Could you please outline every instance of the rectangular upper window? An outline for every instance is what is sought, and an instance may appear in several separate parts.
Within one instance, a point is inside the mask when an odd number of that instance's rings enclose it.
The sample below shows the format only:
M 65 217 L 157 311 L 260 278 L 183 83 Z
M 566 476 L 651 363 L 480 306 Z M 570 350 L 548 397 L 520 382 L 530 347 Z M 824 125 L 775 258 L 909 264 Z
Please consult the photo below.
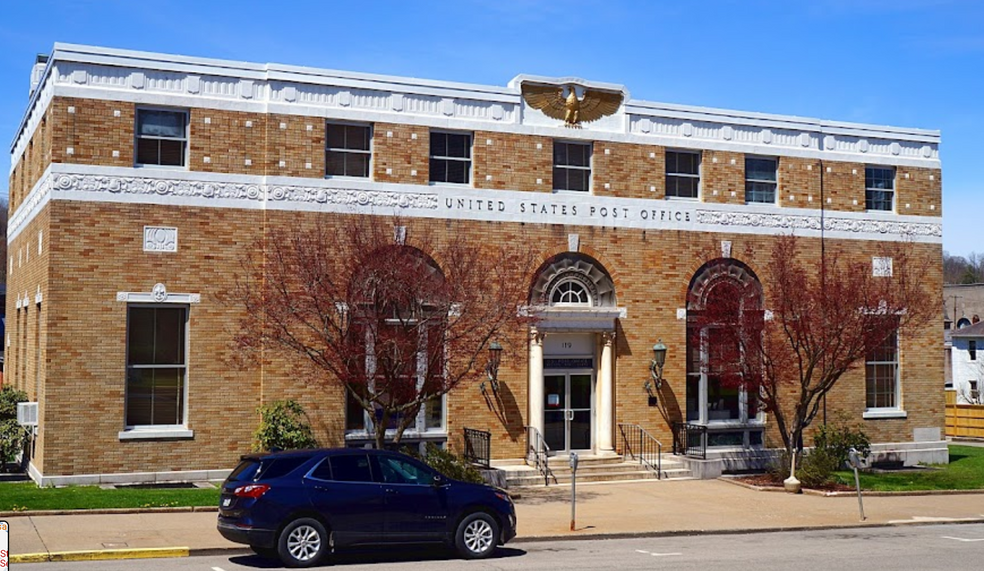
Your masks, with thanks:
M 977 354 L 977 344 L 976 340 L 971 340 L 968 343 L 969 359 L 975 362 Z
M 430 182 L 466 184 L 470 184 L 472 135 L 468 134 L 437 132 L 430 132 Z
M 666 151 L 665 156 L 666 190 L 666 196 L 671 197 L 697 199 L 699 195 L 701 154 L 693 152 Z
M 136 119 L 136 142 L 135 163 L 141 165 L 186 166 L 188 117 L 188 112 L 182 111 L 151 109 L 138 109 Z
M 895 169 L 891 167 L 880 167 L 866 166 L 865 171 L 865 201 L 867 210 L 894 211 Z
M 185 400 L 188 308 L 184 306 L 129 306 L 128 311 L 126 354 L 126 373 L 125 422 L 127 427 L 158 425 L 183 425 L 185 421 Z
M 327 123 L 326 128 L 326 176 L 344 176 L 368 178 L 370 171 L 371 145 L 371 126 L 365 126 Z
M 868 409 L 882 408 L 897 409 L 900 403 L 899 394 L 899 379 L 898 336 L 897 331 L 893 331 L 879 345 L 869 348 L 866 358 L 866 405 Z
M 776 200 L 777 180 L 777 160 L 773 158 L 745 157 L 745 197 L 747 203 L 761 203 L 774 204 Z
M 559 190 L 580 191 L 585 192 L 590 190 L 592 143 L 571 143 L 554 141 L 553 146 L 553 190 Z

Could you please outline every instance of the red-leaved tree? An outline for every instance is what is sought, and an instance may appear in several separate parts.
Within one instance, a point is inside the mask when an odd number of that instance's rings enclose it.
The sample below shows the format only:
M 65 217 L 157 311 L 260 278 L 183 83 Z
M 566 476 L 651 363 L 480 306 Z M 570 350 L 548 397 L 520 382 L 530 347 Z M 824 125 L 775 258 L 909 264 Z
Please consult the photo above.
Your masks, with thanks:
M 928 267 L 914 258 L 912 243 L 887 244 L 878 257 L 891 258 L 891 275 L 874 276 L 872 259 L 843 252 L 811 257 L 792 235 L 777 238 L 763 272 L 759 275 L 766 290 L 748 285 L 722 271 L 720 279 L 701 288 L 701 299 L 689 299 L 688 321 L 691 332 L 702 331 L 711 338 L 708 361 L 702 364 L 708 374 L 714 374 L 724 386 L 744 388 L 750 404 L 769 413 L 788 453 L 793 453 L 801 444 L 804 432 L 819 414 L 825 397 L 848 371 L 864 366 L 868 352 L 881 350 L 898 333 L 914 332 L 939 314 L 939 293 L 928 291 L 926 275 Z
M 274 231 L 249 249 L 242 262 L 244 271 L 232 296 L 245 310 L 235 342 L 243 356 L 255 356 L 267 349 L 286 355 L 310 375 L 312 381 L 339 385 L 367 412 L 377 448 L 386 442 L 399 443 L 405 430 L 413 425 L 423 406 L 439 404 L 442 396 L 464 382 L 484 374 L 486 348 L 494 339 L 528 321 L 518 309 L 525 303 L 533 254 L 513 240 L 508 244 L 469 242 L 461 228 L 447 227 L 439 239 L 426 229 L 409 231 L 398 220 L 362 216 L 343 225 L 318 224 Z

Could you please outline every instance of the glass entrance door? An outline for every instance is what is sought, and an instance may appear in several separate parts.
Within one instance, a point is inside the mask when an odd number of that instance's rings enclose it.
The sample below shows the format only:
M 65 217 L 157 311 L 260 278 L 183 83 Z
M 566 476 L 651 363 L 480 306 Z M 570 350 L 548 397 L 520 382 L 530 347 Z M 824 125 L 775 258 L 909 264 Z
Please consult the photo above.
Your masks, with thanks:
M 544 438 L 552 451 L 588 450 L 592 449 L 592 374 L 567 374 L 544 375 Z

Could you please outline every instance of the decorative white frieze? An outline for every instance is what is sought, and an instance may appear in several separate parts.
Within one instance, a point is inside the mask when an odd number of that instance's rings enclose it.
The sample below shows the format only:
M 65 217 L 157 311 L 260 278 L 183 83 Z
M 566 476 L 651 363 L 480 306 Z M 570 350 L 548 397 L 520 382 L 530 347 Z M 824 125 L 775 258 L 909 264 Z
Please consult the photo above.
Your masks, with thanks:
M 162 283 L 157 283 L 152 288 L 150 292 L 117 292 L 115 301 L 127 303 L 163 303 L 186 304 L 196 304 L 201 302 L 201 295 L 198 293 L 172 293 L 168 292 L 166 286 Z
M 189 172 L 169 174 L 159 171 L 152 176 L 131 176 L 131 168 L 54 164 L 28 197 L 24 205 L 10 220 L 10 241 L 27 225 L 29 213 L 36 212 L 50 199 L 153 204 L 354 213 L 390 214 L 417 217 L 611 227 L 773 235 L 793 233 L 819 237 L 822 221 L 827 237 L 889 241 L 913 239 L 920 242 L 939 243 L 942 238 L 941 218 L 933 217 L 827 211 L 822 218 L 818 209 L 785 208 L 777 206 L 761 207 L 613 197 L 609 195 L 544 195 L 515 191 L 490 192 L 466 187 L 421 190 L 418 185 L 346 181 L 312 181 L 291 178 L 238 175 L 230 176 Z
M 143 250 L 146 252 L 176 252 L 178 245 L 178 232 L 176 227 L 144 226 L 144 245 Z

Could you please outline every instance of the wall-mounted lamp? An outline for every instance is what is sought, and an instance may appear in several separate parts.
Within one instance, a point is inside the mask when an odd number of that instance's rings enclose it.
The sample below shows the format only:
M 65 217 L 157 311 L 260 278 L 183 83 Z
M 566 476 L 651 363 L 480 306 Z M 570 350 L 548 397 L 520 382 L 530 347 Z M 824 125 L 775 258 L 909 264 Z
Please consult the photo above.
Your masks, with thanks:
M 499 389 L 498 374 L 498 370 L 501 360 L 502 346 L 497 341 L 493 341 L 489 346 L 489 359 L 485 368 L 485 372 L 493 393 L 497 394 Z M 483 380 L 480 386 L 482 393 L 486 393 L 486 382 Z
M 651 378 L 646 380 L 644 384 L 644 389 L 652 396 L 653 390 L 657 391 L 661 388 L 662 380 L 662 374 L 667 352 L 667 346 L 659 339 L 657 343 L 652 347 L 653 357 L 649 366 Z

